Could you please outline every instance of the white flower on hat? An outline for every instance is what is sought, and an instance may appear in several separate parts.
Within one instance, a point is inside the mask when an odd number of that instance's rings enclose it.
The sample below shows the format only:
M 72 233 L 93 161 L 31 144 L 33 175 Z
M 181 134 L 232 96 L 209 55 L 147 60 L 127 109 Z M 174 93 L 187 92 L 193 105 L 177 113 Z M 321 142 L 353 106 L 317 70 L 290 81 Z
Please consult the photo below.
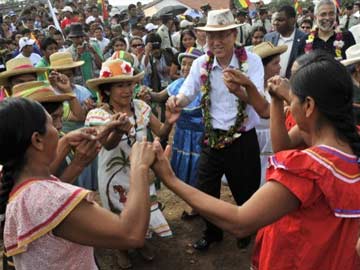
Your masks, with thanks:
M 344 42 L 341 40 L 335 40 L 333 44 L 334 47 L 341 48 L 344 46 Z

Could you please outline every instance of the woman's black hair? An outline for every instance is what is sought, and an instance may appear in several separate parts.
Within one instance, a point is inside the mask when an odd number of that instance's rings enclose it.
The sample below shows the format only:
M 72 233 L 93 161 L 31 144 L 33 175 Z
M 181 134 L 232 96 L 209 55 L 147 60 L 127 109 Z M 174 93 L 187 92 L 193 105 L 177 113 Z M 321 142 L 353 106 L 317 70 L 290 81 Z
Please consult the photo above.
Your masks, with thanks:
M 195 41 L 194 42 L 196 41 L 196 37 L 193 31 L 189 29 L 184 29 L 186 30 L 182 30 L 180 34 L 180 52 L 185 52 L 186 50 L 186 48 L 184 46 L 182 41 L 185 35 L 189 35 L 193 38 L 194 38 Z M 196 45 L 192 46 L 195 47 L 195 46 Z
M 49 114 L 51 115 L 53 113 L 57 110 L 62 106 L 63 106 L 63 102 L 42 102 L 41 104 L 48 113 Z
M 322 121 L 326 121 L 334 127 L 338 138 L 348 142 L 356 156 L 360 157 L 360 137 L 357 131 L 353 109 L 353 82 L 350 74 L 344 66 L 336 60 L 329 54 L 315 54 L 313 52 L 305 56 L 305 64 L 301 65 L 297 71 L 292 75 L 291 80 L 292 92 L 303 102 L 306 97 L 312 97 L 316 104 L 318 110 L 322 116 L 318 124 L 321 125 Z M 312 60 L 306 61 L 307 56 Z
M 0 200 L 0 214 L 4 214 L 6 210 L 6 205 L 15 180 L 27 162 L 26 157 L 26 151 L 30 145 L 32 136 L 34 132 L 38 132 L 41 134 L 45 134 L 46 130 L 46 114 L 43 108 L 38 102 L 22 98 L 10 98 L 0 102 L 0 150 L 0 162 L 3 166 L 2 172 Z
M 275 55 L 271 55 L 264 58 L 262 58 L 262 62 L 264 67 L 268 64 L 275 58 L 281 54 L 273 54 Z

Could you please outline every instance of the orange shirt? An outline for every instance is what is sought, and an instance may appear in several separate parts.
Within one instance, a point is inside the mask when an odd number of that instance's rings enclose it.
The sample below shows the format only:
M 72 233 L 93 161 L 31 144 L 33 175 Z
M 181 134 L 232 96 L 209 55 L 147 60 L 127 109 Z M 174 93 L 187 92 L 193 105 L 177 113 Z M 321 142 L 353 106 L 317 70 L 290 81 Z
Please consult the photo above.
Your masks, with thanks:
M 282 184 L 297 197 L 300 202 L 300 208 L 260 230 L 257 235 L 253 260 L 254 269 L 263 270 L 353 270 L 360 269 L 360 260 L 356 253 L 355 248 L 359 233 L 360 203 L 360 171 L 357 157 L 349 155 L 327 146 L 317 146 L 302 150 L 293 150 L 280 152 L 270 158 L 270 166 L 267 172 L 267 181 L 276 181 Z

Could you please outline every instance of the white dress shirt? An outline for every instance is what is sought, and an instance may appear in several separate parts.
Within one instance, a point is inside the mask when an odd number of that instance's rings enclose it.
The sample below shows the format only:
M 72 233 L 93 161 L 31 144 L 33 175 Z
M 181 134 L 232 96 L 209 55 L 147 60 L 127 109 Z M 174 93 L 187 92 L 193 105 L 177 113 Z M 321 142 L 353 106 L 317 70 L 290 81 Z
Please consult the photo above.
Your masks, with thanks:
M 280 76 L 284 77 L 286 76 L 286 72 L 289 61 L 292 48 L 295 34 L 295 28 L 293 32 L 289 37 L 283 37 L 280 33 L 280 35 L 277 46 L 278 45 L 287 45 L 287 47 L 288 47 L 286 51 L 280 55 L 280 64 L 281 68 L 280 72 Z
M 237 102 L 238 98 L 234 94 L 230 93 L 223 80 L 223 70 L 215 58 L 210 77 L 211 83 L 211 90 L 210 94 L 211 102 L 210 114 L 212 119 L 212 125 L 214 129 L 228 130 L 235 123 L 237 112 L 238 103 Z M 201 69 L 206 60 L 207 56 L 204 55 L 194 60 L 190 72 L 180 89 L 179 93 L 185 95 L 190 102 L 194 100 L 201 90 L 200 91 L 201 83 L 200 76 Z M 252 53 L 247 52 L 248 59 L 247 60 L 248 69 L 247 74 L 250 79 L 255 85 L 259 92 L 263 92 L 264 76 L 264 69 L 260 57 Z M 246 105 L 246 113 L 248 117 L 244 124 L 246 132 L 259 123 L 259 117 L 251 105 Z M 239 68 L 238 61 L 234 53 L 229 66 L 231 68 Z

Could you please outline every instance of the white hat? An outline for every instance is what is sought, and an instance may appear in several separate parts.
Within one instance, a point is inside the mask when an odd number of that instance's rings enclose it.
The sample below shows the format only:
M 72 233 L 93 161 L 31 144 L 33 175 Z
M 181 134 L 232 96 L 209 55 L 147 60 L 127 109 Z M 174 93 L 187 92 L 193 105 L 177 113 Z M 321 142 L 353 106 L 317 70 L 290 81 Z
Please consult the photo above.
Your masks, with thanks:
M 346 66 L 359 62 L 360 62 L 360 43 L 358 44 L 356 44 L 350 47 L 345 51 L 346 57 L 347 58 L 346 60 L 342 60 L 341 63 Z
M 21 39 L 20 37 L 19 44 L 19 51 L 21 52 L 24 47 L 27 46 L 32 46 L 35 42 L 35 40 L 33 40 L 27 37 L 22 37 Z
M 73 13 L 73 9 L 69 6 L 65 6 L 62 10 L 62 12 L 69 12 Z
M 230 9 L 223 9 L 219 10 L 215 10 L 209 11 L 206 25 L 203 27 L 199 27 L 195 28 L 198 30 L 205 31 L 222 31 L 231 29 L 236 28 L 242 25 L 243 24 L 236 24 L 235 21 L 234 17 Z
M 154 23 L 148 23 L 147 25 L 146 23 L 145 29 L 149 32 L 150 32 L 154 30 L 158 29 L 158 26 L 153 24 Z
M 180 23 L 180 28 L 185 29 L 183 28 L 188 28 L 186 27 L 191 26 L 195 24 L 187 20 L 182 20 Z

